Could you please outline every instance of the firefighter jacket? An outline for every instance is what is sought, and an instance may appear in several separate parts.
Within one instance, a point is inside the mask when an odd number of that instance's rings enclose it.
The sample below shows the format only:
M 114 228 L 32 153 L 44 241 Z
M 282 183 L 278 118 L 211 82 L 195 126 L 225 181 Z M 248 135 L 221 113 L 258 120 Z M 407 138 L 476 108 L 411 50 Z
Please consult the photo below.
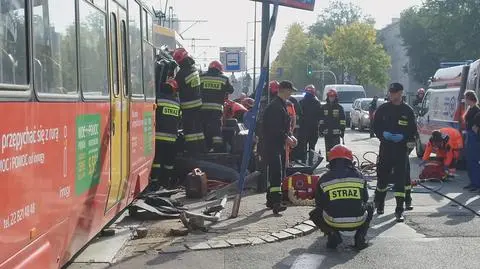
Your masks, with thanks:
M 300 125 L 303 130 L 309 131 L 314 130 L 317 134 L 318 130 L 319 124 L 323 112 L 322 107 L 319 100 L 314 96 L 310 94 L 305 94 L 305 97 L 299 102 L 302 110 L 303 114 Z
M 348 165 L 342 162 L 331 167 L 331 169 L 321 176 L 316 189 L 315 199 L 316 209 L 322 213 L 323 218 L 328 225 L 334 228 L 343 229 L 354 229 L 364 224 L 367 218 L 366 205 L 369 197 L 368 194 L 367 183 L 360 172 L 350 164 Z
M 286 102 L 279 97 L 275 97 L 267 106 L 263 114 L 262 126 L 264 146 L 264 152 L 268 155 L 272 155 L 279 154 L 285 151 L 285 141 L 287 137 L 291 135 L 290 128 L 290 118 L 288 114 L 287 109 Z
M 179 88 L 179 96 L 181 108 L 182 110 L 189 109 L 199 108 L 202 106 L 202 102 L 200 92 L 200 75 L 198 71 L 195 66 L 191 65 L 188 61 L 184 61 L 180 66 L 180 69 L 177 73 L 175 79 L 177 81 Z
M 343 137 L 346 125 L 346 119 L 343 107 L 336 101 L 332 103 L 327 102 L 326 104 L 322 106 L 322 110 L 320 122 L 320 132 L 327 136 L 341 136 Z
M 173 94 L 168 94 L 160 93 L 156 100 L 157 105 L 156 112 L 156 141 L 159 141 L 171 143 L 175 143 L 177 138 L 178 126 L 180 114 L 180 105 L 177 98 Z
M 403 149 L 407 150 L 407 142 L 412 141 L 415 137 L 417 130 L 414 113 L 411 107 L 404 103 L 396 105 L 388 101 L 380 106 L 375 113 L 374 122 L 374 132 L 377 138 L 379 138 L 382 144 L 401 147 Z M 397 143 L 385 140 L 383 134 L 385 132 L 389 132 L 393 134 L 403 134 L 403 140 Z
M 230 82 L 228 77 L 224 75 L 219 71 L 215 69 L 211 69 L 205 73 L 200 76 L 201 85 L 202 105 L 202 109 L 209 110 L 217 110 L 223 113 L 223 106 L 226 95 L 234 92 L 234 89 Z
M 443 159 L 444 166 L 450 166 L 450 165 L 454 159 L 458 160 L 460 151 L 463 147 L 463 139 L 461 133 L 457 130 L 453 128 L 447 127 L 448 128 L 443 128 L 439 130 L 442 136 L 448 136 L 448 141 L 444 148 L 440 148 L 435 146 L 429 141 L 426 146 L 423 158 L 425 161 L 429 160 L 431 153 L 436 153 L 436 156 Z

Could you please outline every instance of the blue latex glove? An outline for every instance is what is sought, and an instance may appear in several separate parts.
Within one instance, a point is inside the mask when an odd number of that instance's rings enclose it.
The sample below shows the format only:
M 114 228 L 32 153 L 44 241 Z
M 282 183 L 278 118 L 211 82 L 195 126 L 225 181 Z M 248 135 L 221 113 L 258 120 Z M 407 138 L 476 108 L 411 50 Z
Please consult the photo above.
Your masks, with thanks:
M 385 131 L 383 132 L 383 136 L 386 140 L 390 141 L 393 141 L 393 134 L 389 132 Z
M 392 137 L 393 135 L 392 140 L 393 142 L 397 143 L 403 140 L 404 138 L 403 134 L 393 134 Z

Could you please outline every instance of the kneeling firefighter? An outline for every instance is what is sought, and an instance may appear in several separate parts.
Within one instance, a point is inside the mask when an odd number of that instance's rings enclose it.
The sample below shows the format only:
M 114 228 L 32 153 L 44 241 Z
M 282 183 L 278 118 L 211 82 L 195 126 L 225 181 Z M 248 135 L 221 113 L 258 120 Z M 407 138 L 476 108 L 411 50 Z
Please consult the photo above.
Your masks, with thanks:
M 212 61 L 209 66 L 208 71 L 200 76 L 201 82 L 202 105 L 201 109 L 203 122 L 203 131 L 205 136 L 207 151 L 213 150 L 219 152 L 223 144 L 222 131 L 222 117 L 223 113 L 225 96 L 234 92 L 234 89 L 230 82 L 229 78 L 223 74 L 223 65 L 218 61 Z
M 326 173 L 322 175 L 317 185 L 315 198 L 316 208 L 310 212 L 310 218 L 319 228 L 323 232 L 328 235 L 327 248 L 336 248 L 342 241 L 340 231 L 356 231 L 355 236 L 355 247 L 359 249 L 364 249 L 367 245 L 365 237 L 367 233 L 373 214 L 374 208 L 373 204 L 368 202 L 368 194 L 367 183 L 360 171 L 356 169 L 353 163 L 353 154 L 349 149 L 342 145 L 335 145 L 328 154 L 329 169 Z
M 159 94 L 156 101 L 157 106 L 156 111 L 156 116 L 155 155 L 152 170 L 152 182 L 150 187 L 153 191 L 157 191 L 160 186 L 168 188 L 174 187 L 176 183 L 174 176 L 174 167 L 176 151 L 176 144 L 175 144 L 177 137 L 180 113 L 180 105 L 176 94 L 178 87 L 177 81 L 170 79 L 167 82 L 162 84 L 159 90 Z

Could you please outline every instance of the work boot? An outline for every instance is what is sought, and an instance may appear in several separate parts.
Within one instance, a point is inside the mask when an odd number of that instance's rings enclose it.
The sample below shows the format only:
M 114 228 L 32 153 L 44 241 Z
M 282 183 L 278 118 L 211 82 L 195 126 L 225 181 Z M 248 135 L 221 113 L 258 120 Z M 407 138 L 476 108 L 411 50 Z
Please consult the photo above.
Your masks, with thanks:
M 354 247 L 359 250 L 365 249 L 368 245 L 365 238 L 366 234 L 366 229 L 364 228 L 360 228 L 356 233 L 354 237 L 355 243 L 354 242 Z
M 406 191 L 405 204 L 405 210 L 408 211 L 413 210 L 412 204 L 411 191 Z
M 281 203 L 274 203 L 272 207 L 273 213 L 275 214 L 279 214 L 281 212 L 285 211 L 287 208 L 285 204 Z
M 342 241 L 343 241 L 339 232 L 337 231 L 335 232 L 331 232 L 327 233 L 327 238 L 328 236 L 326 247 L 329 249 L 336 249 L 338 245 L 342 243 Z
M 273 203 L 271 201 L 267 200 L 266 205 L 267 208 L 272 209 L 273 209 Z
M 403 208 L 399 208 L 397 207 L 395 211 L 395 215 L 396 221 L 400 223 L 400 222 L 404 222 L 405 220 L 403 212 L 404 210 Z
M 378 215 L 383 215 L 384 213 L 384 202 L 376 201 L 375 200 L 375 205 L 376 211 Z

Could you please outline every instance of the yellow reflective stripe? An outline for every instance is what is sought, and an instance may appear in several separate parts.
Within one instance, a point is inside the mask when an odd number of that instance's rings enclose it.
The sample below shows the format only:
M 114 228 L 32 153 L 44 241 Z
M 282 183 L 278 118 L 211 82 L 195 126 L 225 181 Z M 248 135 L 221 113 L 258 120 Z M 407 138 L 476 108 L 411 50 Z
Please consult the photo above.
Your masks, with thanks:
M 164 168 L 168 170 L 173 170 L 174 168 L 174 166 L 164 165 Z
M 400 120 L 399 119 L 398 124 L 402 126 L 407 126 L 408 125 L 408 121 L 402 120 Z
M 215 136 L 213 138 L 212 137 L 213 143 L 222 143 L 223 142 L 223 138 L 221 137 Z
M 388 187 L 384 188 L 380 188 L 378 187 L 377 186 L 376 191 L 380 192 L 384 192 L 388 191 Z
M 412 186 L 411 185 L 407 185 L 406 187 L 405 185 L 405 190 L 411 190 L 412 188 Z
M 394 195 L 396 197 L 403 197 L 404 198 L 405 197 L 405 193 L 401 192 L 395 192 Z
M 281 187 L 270 187 L 270 189 L 269 189 L 271 193 L 274 192 L 281 192 L 281 190 L 282 192 Z
M 178 104 L 174 104 L 162 102 L 158 103 L 157 102 L 157 106 L 167 107 L 176 109 L 180 109 L 180 105 Z
M 324 124 L 324 120 L 320 120 L 319 123 L 320 124 Z
M 191 134 L 185 135 L 185 141 L 190 142 L 202 140 L 204 139 L 204 137 L 203 133 L 194 133 L 196 134 Z
M 176 140 L 176 138 L 164 137 L 160 136 L 156 136 L 155 139 L 156 141 L 160 141 L 175 142 Z
M 364 184 L 360 183 L 350 182 L 346 182 L 344 183 L 339 183 L 327 186 L 321 188 L 325 191 L 324 192 L 330 191 L 334 189 L 341 188 L 360 188 L 360 189 L 364 188 Z
M 307 182 L 309 185 L 312 184 L 312 177 L 310 176 L 307 177 Z
M 184 109 L 188 109 L 195 108 L 201 106 L 202 106 L 202 101 L 201 99 L 197 99 L 197 100 L 188 101 L 184 102 L 181 103 L 181 108 Z
M 339 178 L 341 179 L 336 179 L 321 183 L 320 185 L 322 189 L 328 188 L 326 189 L 333 189 L 327 186 L 334 185 L 341 183 L 357 183 L 361 185 L 362 187 L 363 188 L 365 181 L 364 179 L 358 178 Z M 355 187 L 358 186 L 357 184 Z
M 346 121 L 344 120 L 340 120 L 340 124 L 342 125 L 346 125 Z
M 212 103 L 203 103 L 201 109 L 204 110 L 218 110 L 223 112 L 223 106 L 222 104 Z
M 163 105 L 161 106 L 166 106 L 178 108 L 180 107 L 178 102 L 166 99 L 157 99 L 156 102 L 158 106 Z
M 323 217 L 326 223 L 330 226 L 336 228 L 355 228 L 360 226 L 363 225 L 366 219 L 368 213 L 366 211 L 363 216 L 357 217 L 352 217 L 334 218 L 330 216 L 324 211 L 323 212 Z
M 200 78 L 199 73 L 197 70 L 186 77 L 185 80 L 186 84 L 188 84 L 190 83 L 192 87 L 195 87 L 200 85 Z
M 288 179 L 288 189 L 292 189 L 293 187 L 293 181 L 292 183 L 293 179 L 294 178 L 290 177 Z
M 161 164 L 152 164 L 152 167 L 155 168 L 161 168 Z

